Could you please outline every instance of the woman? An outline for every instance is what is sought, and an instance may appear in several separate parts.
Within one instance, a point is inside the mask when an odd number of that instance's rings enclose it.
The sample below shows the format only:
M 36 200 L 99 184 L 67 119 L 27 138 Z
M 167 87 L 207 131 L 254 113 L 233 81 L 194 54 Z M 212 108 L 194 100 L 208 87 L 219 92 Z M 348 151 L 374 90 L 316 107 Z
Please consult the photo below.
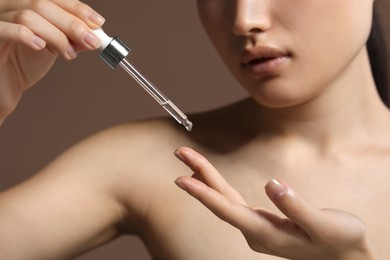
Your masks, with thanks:
M 281 176 L 300 187 L 323 185 L 329 187 L 343 185 L 347 190 L 337 195 L 344 196 L 350 192 L 351 199 L 359 194 L 348 190 L 360 187 L 355 180 L 366 180 L 368 172 L 375 172 L 375 176 L 370 178 L 384 177 L 388 181 L 384 165 L 372 168 L 375 161 L 388 155 L 388 140 L 384 130 L 381 134 L 375 130 L 388 128 L 388 111 L 380 102 L 376 93 L 370 69 L 365 44 L 370 27 L 370 16 L 372 1 L 364 1 L 358 4 L 311 1 L 307 2 L 256 4 L 252 1 L 237 1 L 233 4 L 226 1 L 198 1 L 202 20 L 208 34 L 230 70 L 261 106 L 250 111 L 256 119 L 251 128 L 258 127 L 257 137 L 264 148 L 259 147 L 248 156 L 259 159 L 257 168 L 273 176 Z M 286 183 L 274 180 L 266 185 L 267 195 L 288 218 L 282 218 L 263 209 L 250 208 L 245 201 L 219 174 L 203 157 L 187 149 L 179 149 L 177 156 L 195 171 L 193 178 L 183 177 L 177 180 L 177 185 L 197 198 L 218 216 L 241 230 L 254 250 L 295 259 L 312 259 L 316 258 L 337 259 L 351 242 L 362 245 L 358 251 L 353 246 L 344 259 L 372 259 L 365 241 L 363 225 L 355 216 L 333 210 L 318 210 L 306 204 Z M 384 48 L 381 53 L 371 53 L 373 67 L 383 98 L 387 100 L 387 78 L 381 66 Z M 358 163 L 361 173 L 352 175 L 339 172 L 342 168 L 361 157 L 366 157 L 367 161 Z M 374 25 L 369 45 L 372 50 L 378 47 L 379 28 Z M 378 126 L 366 124 L 366 130 L 354 132 L 354 127 L 366 120 L 373 122 L 378 119 L 383 120 Z M 381 207 L 374 199 L 381 191 L 366 194 L 369 184 L 360 191 L 360 195 L 375 196 L 367 200 Z M 375 251 L 381 258 L 389 254 L 374 242 Z M 372 108 L 358 115 L 359 107 L 367 106 Z M 374 188 L 386 190 L 389 184 L 382 184 Z M 329 244 L 339 243 L 339 248 L 330 249 Z M 228 20 L 229 12 L 235 14 L 234 19 Z M 322 166 L 328 169 L 321 177 Z M 376 141 L 363 141 L 378 137 Z M 277 48 L 270 50 L 267 45 Z M 356 25 L 360 30 L 352 30 Z
M 375 89 L 365 44 L 370 30 L 373 0 L 334 0 L 264 1 L 242 0 L 198 0 L 199 14 L 206 30 L 227 66 L 253 98 L 213 111 L 192 116 L 194 130 L 189 135 L 169 120 L 160 119 L 121 125 L 97 134 L 70 149 L 31 179 L 0 195 L 0 259 L 64 259 L 73 257 L 124 234 L 139 235 L 155 259 L 277 259 L 281 257 L 295 259 L 372 259 L 376 256 L 385 258 L 390 256 L 384 241 L 390 231 L 387 221 L 390 212 L 381 203 L 389 194 L 388 165 L 390 116 Z M 170 151 L 182 145 L 193 147 L 208 157 L 215 167 L 190 148 L 179 148 L 175 154 L 195 171 L 194 178 L 184 177 L 177 179 L 177 184 L 200 200 L 220 217 L 241 229 L 255 251 L 251 250 L 238 230 L 217 219 L 212 213 L 176 189 L 171 182 L 186 170 L 172 158 Z M 294 190 L 283 181 L 270 181 L 265 188 L 270 200 L 265 197 L 262 188 L 271 179 L 284 179 Z M 274 203 L 289 219 L 279 218 Z M 247 205 L 261 205 L 261 209 L 252 210 Z M 316 208 L 333 208 L 324 211 Z M 214 169 L 221 171 L 223 178 Z

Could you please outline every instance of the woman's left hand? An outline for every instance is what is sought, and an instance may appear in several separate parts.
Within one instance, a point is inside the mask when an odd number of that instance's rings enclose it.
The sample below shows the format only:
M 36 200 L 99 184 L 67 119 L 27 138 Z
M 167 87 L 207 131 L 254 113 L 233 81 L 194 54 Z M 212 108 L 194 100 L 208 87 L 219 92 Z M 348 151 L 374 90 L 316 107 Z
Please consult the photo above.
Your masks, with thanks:
M 176 156 L 192 169 L 194 173 L 191 177 L 187 176 L 178 177 L 176 184 L 181 188 L 197 199 L 221 219 L 238 228 L 242 232 L 251 248 L 258 252 L 293 259 L 318 259 L 331 260 L 342 259 L 354 260 L 361 259 L 367 260 L 373 258 L 367 244 L 364 226 L 361 220 L 354 215 L 343 211 L 332 209 L 317 209 L 310 205 L 301 197 L 297 194 L 283 181 L 271 180 L 265 187 L 266 194 L 287 218 L 279 216 L 264 209 L 249 207 L 240 194 L 230 186 L 212 165 L 201 155 L 189 148 L 182 147 L 175 152 Z

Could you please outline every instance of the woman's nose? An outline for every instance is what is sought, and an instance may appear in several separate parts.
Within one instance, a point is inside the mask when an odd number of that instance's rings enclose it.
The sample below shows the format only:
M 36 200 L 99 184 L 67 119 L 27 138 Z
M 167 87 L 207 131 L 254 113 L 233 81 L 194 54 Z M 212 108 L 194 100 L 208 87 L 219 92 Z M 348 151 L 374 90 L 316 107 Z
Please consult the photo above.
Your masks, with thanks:
M 239 36 L 247 36 L 256 33 L 266 32 L 271 26 L 271 20 L 269 12 L 269 0 L 236 0 L 234 10 L 233 32 Z

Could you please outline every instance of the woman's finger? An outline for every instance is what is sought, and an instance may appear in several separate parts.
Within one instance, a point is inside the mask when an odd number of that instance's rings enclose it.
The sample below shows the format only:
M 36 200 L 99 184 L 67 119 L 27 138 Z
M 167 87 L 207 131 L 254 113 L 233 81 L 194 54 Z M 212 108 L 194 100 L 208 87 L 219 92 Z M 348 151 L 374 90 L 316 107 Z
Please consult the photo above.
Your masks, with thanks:
M 19 0 L 17 1 L 0 1 L 0 13 L 4 13 L 12 11 L 20 10 L 28 8 L 31 2 L 31 0 Z
M 237 228 L 242 232 L 251 248 L 259 252 L 278 255 L 282 256 L 292 248 L 302 247 L 307 241 L 307 235 L 298 227 L 288 219 L 284 219 L 270 212 L 263 209 L 252 209 L 245 205 L 235 203 L 231 201 L 222 194 L 196 179 L 186 176 L 178 178 L 175 182 L 177 185 L 199 201 L 218 217 L 222 220 Z
M 178 178 L 175 182 L 179 187 L 187 192 L 192 196 L 198 200 L 209 209 L 218 217 L 223 220 L 242 230 L 246 230 L 257 229 L 253 227 L 259 227 L 258 231 L 261 233 L 272 233 L 266 229 L 270 227 L 270 223 L 264 218 L 261 218 L 257 212 L 244 205 L 238 204 L 231 201 L 222 194 L 208 186 L 200 181 L 188 176 L 183 176 Z
M 61 0 L 52 0 L 52 2 L 56 4 L 65 10 L 79 18 L 83 21 L 89 25 L 89 27 L 94 29 L 97 28 L 101 27 L 104 23 L 105 22 L 105 18 L 98 13 L 89 6 L 88 5 L 77 0 L 69 0 L 65 1 Z
M 0 21 L 0 32 L 1 30 L 0 39 L 0 43 L 5 43 L 18 42 L 30 47 L 35 50 L 39 51 L 46 47 L 46 42 L 26 27 L 22 25 L 16 24 Z
M 233 202 L 241 204 L 246 205 L 246 202 L 238 192 L 230 186 L 209 161 L 201 155 L 190 148 L 186 147 L 181 147 L 175 151 L 175 155 L 188 166 L 193 170 L 194 174 L 198 177 L 208 186 L 217 191 L 225 196 Z
M 14 11 L 19 11 L 29 9 L 34 9 L 41 8 L 48 5 L 54 4 L 77 17 L 85 22 L 90 27 L 94 29 L 102 26 L 105 21 L 104 17 L 103 17 L 89 6 L 88 5 L 77 0 L 19 0 L 15 1 L 14 0 L 10 1 L 0 1 L 0 13 L 4 13 Z
M 85 22 L 84 23 L 81 19 L 65 10 L 51 1 L 45 1 L 36 1 L 36 3 L 31 6 L 31 10 L 35 11 L 37 13 L 56 27 L 62 32 L 72 41 L 83 46 L 88 49 L 97 49 L 100 45 L 100 41 L 95 35 Z
M 322 211 L 312 206 L 308 203 L 300 196 L 293 191 L 285 182 L 278 180 L 270 180 L 265 187 L 266 192 L 268 196 L 279 209 L 290 219 L 298 225 L 310 236 L 318 232 L 319 227 L 318 223 L 324 222 L 324 215 Z
M 0 19 L 3 21 L 8 22 L 8 24 L 14 24 L 12 27 L 14 28 L 18 26 L 21 34 L 25 33 L 26 29 L 30 30 L 33 33 L 46 42 L 51 51 L 61 54 L 64 58 L 69 60 L 77 57 L 77 52 L 71 44 L 65 34 L 35 12 L 30 10 L 25 10 L 21 12 L 17 11 L 13 12 L 9 12 L 0 16 Z

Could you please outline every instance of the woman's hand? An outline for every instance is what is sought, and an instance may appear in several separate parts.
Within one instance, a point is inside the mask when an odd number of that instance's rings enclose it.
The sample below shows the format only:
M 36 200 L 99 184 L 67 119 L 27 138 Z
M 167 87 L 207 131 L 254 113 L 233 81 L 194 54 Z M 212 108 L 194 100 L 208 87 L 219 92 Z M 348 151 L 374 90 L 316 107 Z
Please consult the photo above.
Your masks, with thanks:
M 97 49 L 100 45 L 100 41 L 95 37 L 91 30 L 99 27 L 104 23 L 104 19 L 87 5 L 75 0 L 0 0 L 0 124 L 14 109 L 18 103 L 23 92 L 42 78 L 53 65 L 58 54 L 67 60 L 75 59 L 80 51 Z
M 181 148 L 174 152 L 176 156 L 194 171 L 193 177 L 179 177 L 175 183 L 181 188 L 197 199 L 221 219 L 240 229 L 252 249 L 258 252 L 293 259 L 318 259 L 334 260 L 341 259 L 353 260 L 358 259 L 373 259 L 365 240 L 365 233 L 363 223 L 355 216 L 349 213 L 338 210 L 328 209 L 317 209 L 311 206 L 282 181 L 271 180 L 265 187 L 266 194 L 272 201 L 288 218 L 282 217 L 260 208 L 249 207 L 240 194 L 230 186 L 218 172 L 203 156 L 188 148 Z

